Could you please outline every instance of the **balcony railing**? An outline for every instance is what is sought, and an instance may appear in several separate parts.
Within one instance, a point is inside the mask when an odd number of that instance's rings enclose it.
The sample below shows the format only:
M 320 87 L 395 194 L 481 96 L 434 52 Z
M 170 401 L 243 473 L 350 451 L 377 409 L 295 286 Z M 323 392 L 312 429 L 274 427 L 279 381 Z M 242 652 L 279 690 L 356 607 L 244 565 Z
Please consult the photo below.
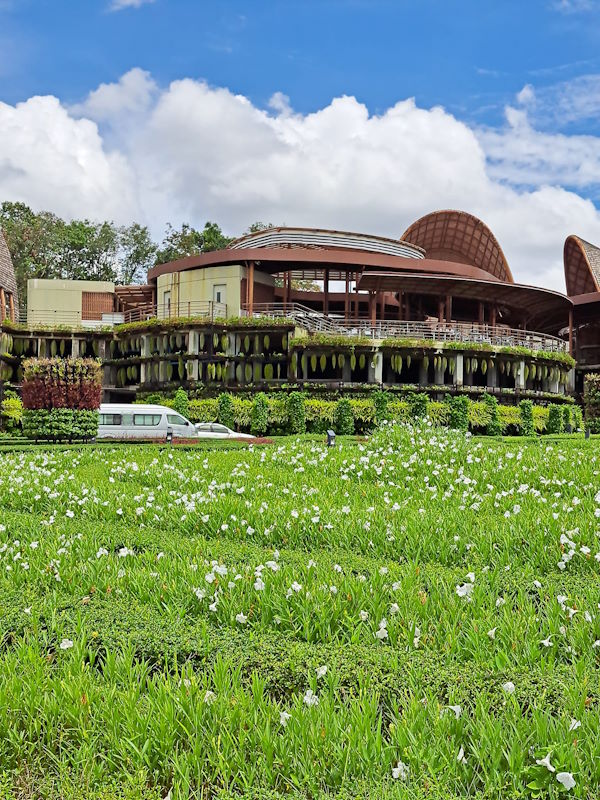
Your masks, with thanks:
M 141 321 L 157 317 L 161 319 L 171 319 L 185 317 L 213 320 L 219 318 L 227 318 L 227 304 L 211 301 L 182 301 L 178 303 L 149 304 L 137 307 L 131 310 L 123 312 L 125 322 Z
M 351 336 L 359 336 L 376 340 L 389 339 L 416 339 L 441 342 L 462 342 L 483 345 L 517 347 L 554 352 L 567 352 L 568 342 L 552 335 L 520 329 L 476 323 L 425 321 L 378 321 L 374 323 L 365 319 L 350 319 L 328 316 L 296 303 L 271 303 L 269 304 L 254 304 L 252 315 L 260 317 L 288 317 L 311 332 L 323 332 Z M 249 314 L 247 308 L 244 313 Z

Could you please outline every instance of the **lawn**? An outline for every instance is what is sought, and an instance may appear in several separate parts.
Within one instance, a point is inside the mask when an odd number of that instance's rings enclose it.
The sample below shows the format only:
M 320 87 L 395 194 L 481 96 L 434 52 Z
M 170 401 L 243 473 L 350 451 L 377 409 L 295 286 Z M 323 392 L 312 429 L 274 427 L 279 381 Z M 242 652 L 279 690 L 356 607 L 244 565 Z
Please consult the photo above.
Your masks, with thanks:
M 597 797 L 600 785 L 600 466 L 598 441 L 578 439 L 547 441 L 474 439 L 444 429 L 381 431 L 366 442 L 341 440 L 329 450 L 321 441 L 288 438 L 260 448 L 226 449 L 113 446 L 55 449 L 48 447 L 0 453 L 0 796 L 31 798 L 321 798 L 458 798 Z

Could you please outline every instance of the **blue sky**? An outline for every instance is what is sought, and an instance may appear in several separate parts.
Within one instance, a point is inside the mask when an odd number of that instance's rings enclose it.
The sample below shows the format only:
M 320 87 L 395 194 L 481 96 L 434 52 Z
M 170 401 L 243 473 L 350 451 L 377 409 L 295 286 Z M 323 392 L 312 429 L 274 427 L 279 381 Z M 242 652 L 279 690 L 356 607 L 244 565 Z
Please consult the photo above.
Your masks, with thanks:
M 313 111 L 340 94 L 353 94 L 375 112 L 388 107 L 400 97 L 414 96 L 420 106 L 441 104 L 459 116 L 493 124 L 499 122 L 505 102 L 529 82 L 541 88 L 600 68 L 600 19 L 591 3 L 564 3 L 547 0 L 411 0 L 253 0 L 247 3 L 224 0 L 159 0 L 111 12 L 109 0 L 3 0 L 2 39 L 10 41 L 8 57 L 2 58 L 0 97 L 11 104 L 35 94 L 55 94 L 73 103 L 101 82 L 113 81 L 133 66 L 142 67 L 164 84 L 181 77 L 199 78 L 244 94 L 261 107 L 276 90 L 287 94 L 298 111 Z M 594 123 L 584 120 L 579 127 L 589 131 Z
M 482 217 L 495 231 L 519 280 L 562 288 L 562 242 L 570 232 L 600 242 L 600 0 L 287 0 L 0 0 L 0 199 L 19 200 L 62 215 L 144 222 L 158 238 L 168 223 L 218 221 L 228 233 L 239 234 L 253 221 L 342 228 L 399 236 L 415 218 L 441 207 L 461 208 Z

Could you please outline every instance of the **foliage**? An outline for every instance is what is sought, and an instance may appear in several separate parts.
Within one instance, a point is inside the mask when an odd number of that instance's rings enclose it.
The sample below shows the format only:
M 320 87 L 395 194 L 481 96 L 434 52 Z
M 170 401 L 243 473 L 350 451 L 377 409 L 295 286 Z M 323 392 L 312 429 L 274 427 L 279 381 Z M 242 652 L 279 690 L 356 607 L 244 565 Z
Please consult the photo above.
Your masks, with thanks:
M 181 387 L 179 387 L 175 394 L 173 405 L 174 410 L 179 414 L 187 419 L 189 418 L 189 400 L 187 392 Z
M 498 436 L 502 434 L 502 428 L 498 408 L 498 402 L 496 397 L 487 393 L 483 397 L 483 402 L 485 403 L 486 407 L 489 412 L 490 418 L 486 425 L 486 434 L 492 436 Z
M 458 395 L 450 398 L 449 426 L 454 429 L 466 432 L 469 426 L 469 419 L 468 415 L 469 401 L 467 397 Z
M 547 428 L 547 432 L 551 434 L 557 434 L 562 433 L 564 429 L 563 416 L 563 408 L 556 404 L 549 405 L 549 411 Z M 568 410 L 568 406 L 564 407 Z
M 585 423 L 592 433 L 600 433 L 600 373 L 587 373 L 584 378 L 584 415 Z
M 216 399 L 194 399 L 189 401 L 188 418 L 194 422 L 214 422 L 218 421 L 219 405 L 219 401 Z
M 568 430 L 568 426 L 572 426 L 571 419 L 571 412 L 569 406 L 564 406 L 562 409 L 563 423 L 563 427 L 566 432 Z
M 252 434 L 256 436 L 263 436 L 266 434 L 269 422 L 268 417 L 268 406 L 266 397 L 264 393 L 260 392 L 255 395 L 252 404 L 251 420 L 250 429 Z
M 334 414 L 334 426 L 336 434 L 345 435 L 352 435 L 354 432 L 354 418 L 351 405 L 348 398 L 342 397 L 336 403 Z
M 415 393 L 411 392 L 408 396 L 407 400 L 410 411 L 410 414 L 413 419 L 418 419 L 427 416 L 427 412 L 429 400 L 427 393 Z
M 24 435 L 28 438 L 38 440 L 68 441 L 93 439 L 97 435 L 99 418 L 97 410 L 77 409 L 61 407 L 57 407 L 50 410 L 43 408 L 25 408 L 23 412 L 22 423 Z
M 4 397 L 0 405 L 0 417 L 3 430 L 10 433 L 14 433 L 20 429 L 23 412 L 23 404 L 20 398 L 13 393 L 6 392 Z
M 387 415 L 389 399 L 389 392 L 378 390 L 373 393 L 373 401 L 375 412 L 375 419 L 378 425 L 387 419 Z
M 230 394 L 222 393 L 224 394 L 219 395 L 218 402 L 218 412 L 217 414 L 218 422 L 233 430 L 235 426 L 233 400 Z
M 521 431 L 524 436 L 534 436 L 535 434 L 533 415 L 533 405 L 531 400 L 520 400 L 519 406 L 521 419 Z
M 165 235 L 161 244 L 157 249 L 155 258 L 156 264 L 162 264 L 185 257 L 226 248 L 232 239 L 224 235 L 217 223 L 206 222 L 203 230 L 199 231 L 186 223 L 182 224 L 180 229 L 176 229 L 168 222 Z
M 350 336 L 338 334 L 315 333 L 308 336 L 301 336 L 295 337 L 292 341 L 293 347 L 297 349 L 309 349 L 320 347 L 333 347 L 338 349 L 351 350 L 357 347 L 373 349 L 373 341 L 367 337 L 359 336 Z
M 65 408 L 93 410 L 99 408 L 101 396 L 101 371 L 100 362 L 94 359 L 57 358 L 33 358 L 23 361 L 24 376 L 22 390 L 23 405 L 27 409 L 42 409 Z
M 299 392 L 291 392 L 287 399 L 287 411 L 289 432 L 293 434 L 300 434 L 305 432 L 306 428 L 306 416 L 305 399 L 303 394 Z

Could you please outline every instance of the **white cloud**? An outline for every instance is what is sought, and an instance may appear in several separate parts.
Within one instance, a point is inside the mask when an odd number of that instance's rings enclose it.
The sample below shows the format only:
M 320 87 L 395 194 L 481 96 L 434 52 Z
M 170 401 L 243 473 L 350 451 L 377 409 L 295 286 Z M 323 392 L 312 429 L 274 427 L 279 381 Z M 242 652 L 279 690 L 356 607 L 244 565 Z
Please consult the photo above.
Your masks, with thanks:
M 113 0 L 109 8 L 110 11 L 119 11 L 128 8 L 139 8 L 143 5 L 155 2 L 155 0 Z
M 20 199 L 67 216 L 87 216 L 146 221 L 159 237 L 166 221 L 202 224 L 207 218 L 219 222 L 228 233 L 239 234 L 254 220 L 355 230 L 397 236 L 420 215 L 439 208 L 461 208 L 482 218 L 495 231 L 518 281 L 562 288 L 562 248 L 565 236 L 573 231 L 600 243 L 600 215 L 592 203 L 560 184 L 583 189 L 600 182 L 600 138 L 542 133 L 533 127 L 528 114 L 537 92 L 521 93 L 520 106 L 507 109 L 507 125 L 497 130 L 474 130 L 441 108 L 420 109 L 412 99 L 403 100 L 376 116 L 353 97 L 336 97 L 324 108 L 306 115 L 294 111 L 285 95 L 273 95 L 268 111 L 255 106 L 245 97 L 186 78 L 160 90 L 147 72 L 133 69 L 116 83 L 101 85 L 79 106 L 68 110 L 55 98 L 33 98 L 15 107 L 0 105 L 0 199 Z
M 597 6 L 597 2 L 594 0 L 556 0 L 552 4 L 553 9 L 565 14 L 573 14 L 591 11 Z

